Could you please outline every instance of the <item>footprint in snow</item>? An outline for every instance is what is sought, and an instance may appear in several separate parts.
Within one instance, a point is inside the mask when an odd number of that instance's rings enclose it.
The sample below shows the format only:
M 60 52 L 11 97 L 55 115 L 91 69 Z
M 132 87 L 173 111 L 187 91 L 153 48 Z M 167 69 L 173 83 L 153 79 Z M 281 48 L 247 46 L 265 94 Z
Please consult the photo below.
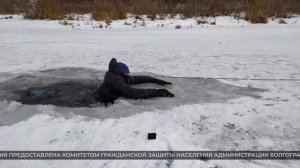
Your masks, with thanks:
M 224 124 L 224 128 L 225 127 L 232 130 L 233 128 L 234 130 L 237 126 L 236 125 L 231 123 L 226 123 L 228 124 Z
M 51 144 L 57 142 L 59 140 L 56 138 L 53 139 L 48 142 Z

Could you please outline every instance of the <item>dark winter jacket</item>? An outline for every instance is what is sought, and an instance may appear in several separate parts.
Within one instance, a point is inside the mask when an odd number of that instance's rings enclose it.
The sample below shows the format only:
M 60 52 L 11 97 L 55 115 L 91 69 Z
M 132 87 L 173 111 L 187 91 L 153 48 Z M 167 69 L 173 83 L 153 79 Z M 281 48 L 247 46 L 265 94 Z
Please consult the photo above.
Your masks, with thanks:
M 131 76 L 127 79 L 124 79 L 118 72 L 116 68 L 116 66 L 117 60 L 113 58 L 110 62 L 109 64 L 109 68 L 108 72 L 106 72 L 103 83 L 101 85 L 96 92 L 96 93 L 95 97 L 100 101 L 104 103 L 113 103 L 118 97 L 122 96 L 127 98 L 136 99 L 144 99 L 154 97 L 156 97 L 158 89 L 139 89 L 131 87 L 131 85 L 142 83 L 155 83 L 159 80 L 157 79 L 152 77 L 144 76 Z

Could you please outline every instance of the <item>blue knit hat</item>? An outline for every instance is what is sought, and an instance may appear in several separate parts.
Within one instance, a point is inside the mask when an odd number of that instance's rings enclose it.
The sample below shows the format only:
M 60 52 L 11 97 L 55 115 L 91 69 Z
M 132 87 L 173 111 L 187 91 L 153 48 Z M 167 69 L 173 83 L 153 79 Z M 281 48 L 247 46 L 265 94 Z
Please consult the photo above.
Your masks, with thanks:
M 129 69 L 127 65 L 121 62 L 117 62 L 119 63 L 116 63 L 116 67 L 119 73 L 130 73 Z

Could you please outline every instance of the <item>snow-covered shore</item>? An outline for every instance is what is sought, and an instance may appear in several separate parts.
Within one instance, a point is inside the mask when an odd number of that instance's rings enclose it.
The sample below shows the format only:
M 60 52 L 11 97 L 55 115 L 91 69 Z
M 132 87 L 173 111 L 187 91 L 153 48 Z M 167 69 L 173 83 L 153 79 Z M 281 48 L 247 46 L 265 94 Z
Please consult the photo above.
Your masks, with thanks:
M 250 24 L 245 21 L 238 21 L 229 17 L 216 18 L 216 25 L 197 25 L 196 21 L 176 19 L 164 21 L 148 22 L 147 25 L 134 28 L 130 25 L 124 25 L 125 20 L 112 22 L 111 28 L 93 28 L 92 24 L 101 24 L 93 21 L 77 21 L 80 26 L 65 26 L 56 21 L 40 21 L 24 20 L 19 16 L 15 16 L 11 19 L 0 19 L 0 81 L 4 82 L 18 74 L 63 67 L 85 67 L 106 70 L 110 58 L 114 57 L 128 64 L 132 72 L 149 72 L 169 76 L 186 77 L 237 78 L 219 81 L 237 86 L 262 88 L 269 90 L 259 94 L 263 97 L 258 99 L 249 97 L 233 99 L 223 103 L 209 103 L 185 105 L 180 105 L 167 110 L 145 111 L 129 117 L 87 120 L 85 117 L 76 115 L 67 118 L 54 115 L 61 108 L 50 105 L 29 106 L 14 102 L 0 101 L 0 117 L 10 112 L 16 112 L 21 113 L 29 110 L 41 112 L 28 119 L 14 124 L 0 127 L 0 150 L 192 150 L 300 150 L 300 80 L 300 50 L 299 46 L 300 36 L 300 17 L 286 19 L 288 24 L 279 24 L 275 21 L 270 20 L 268 24 Z M 83 161 L 0 161 L 0 167 L 169 167 L 220 167 L 224 168 L 241 167 L 299 167 L 299 162 L 295 161 L 179 161 Z M 145 140 L 147 132 L 158 132 L 158 139 L 154 141 Z M 123 104 L 130 105 L 130 101 L 122 100 Z M 66 109 L 71 112 L 84 109 Z M 183 28 L 174 29 L 179 23 Z M 157 24 L 165 26 L 158 28 Z

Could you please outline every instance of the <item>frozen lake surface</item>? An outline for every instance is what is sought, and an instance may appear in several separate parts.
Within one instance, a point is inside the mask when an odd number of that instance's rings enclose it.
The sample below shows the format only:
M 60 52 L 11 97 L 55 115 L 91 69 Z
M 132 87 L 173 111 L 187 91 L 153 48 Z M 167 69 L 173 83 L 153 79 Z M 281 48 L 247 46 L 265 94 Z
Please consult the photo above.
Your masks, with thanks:
M 285 20 L 289 24 L 282 25 L 270 19 L 268 24 L 251 24 L 242 20 L 236 20 L 230 17 L 216 17 L 216 26 L 206 25 L 197 25 L 194 19 L 178 19 L 155 21 L 146 20 L 146 27 L 133 28 L 124 25 L 125 20 L 114 21 L 110 28 L 98 29 L 92 27 L 100 22 L 90 21 L 73 21 L 79 23 L 75 28 L 61 25 L 59 21 L 25 20 L 16 15 L 11 19 L 0 19 L 0 150 L 32 150 L 69 150 L 82 151 L 97 150 L 101 151 L 132 150 L 142 151 L 147 150 L 190 151 L 213 150 L 233 151 L 242 150 L 300 151 L 300 51 L 300 20 L 299 16 Z M 20 92 L 33 87 L 60 86 L 64 88 L 82 86 L 84 91 L 95 89 L 99 82 L 95 79 L 107 71 L 109 60 L 114 57 L 128 65 L 132 73 L 145 74 L 171 81 L 173 85 L 163 87 L 175 93 L 175 98 L 161 98 L 137 101 L 119 98 L 114 105 L 107 108 L 101 106 L 85 107 L 64 107 L 45 103 L 34 105 L 20 103 Z M 138 161 L 126 160 L 104 160 L 90 161 L 86 160 L 70 161 L 22 160 L 24 161 L 0 161 L 0 167 L 98 167 L 171 167 L 238 168 L 242 167 L 257 168 L 267 167 L 272 168 L 300 167 L 299 161 L 259 160 L 145 160 Z M 157 132 L 157 140 L 147 141 L 148 132 Z M 158 88 L 162 86 L 149 84 L 140 87 Z M 180 30 L 173 28 L 178 24 L 183 25 Z M 69 101 L 75 98 L 62 97 Z M 164 23 L 164 27 L 156 27 Z

